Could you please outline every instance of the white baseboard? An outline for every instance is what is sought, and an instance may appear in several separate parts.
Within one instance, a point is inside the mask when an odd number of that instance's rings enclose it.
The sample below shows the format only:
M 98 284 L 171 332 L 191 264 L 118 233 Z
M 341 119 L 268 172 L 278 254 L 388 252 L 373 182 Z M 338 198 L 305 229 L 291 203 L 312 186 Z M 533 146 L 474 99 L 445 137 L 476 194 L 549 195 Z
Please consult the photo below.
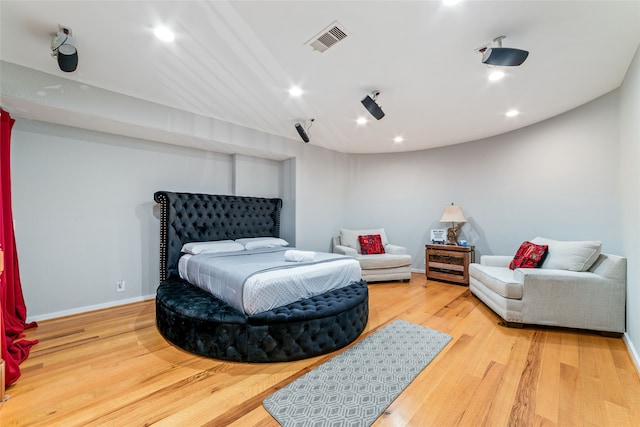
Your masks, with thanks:
M 63 317 L 104 309 L 111 308 L 123 305 L 154 299 L 156 295 L 154 293 L 153 295 L 149 295 L 115 301 L 113 301 L 106 303 L 94 305 L 75 308 L 73 309 L 33 316 L 28 316 L 26 323 L 34 321 L 41 321 Z
M 640 358 L 638 353 L 632 342 L 629 337 L 628 333 L 625 333 L 623 337 L 629 353 L 633 362 L 634 362 L 638 374 L 640 374 Z

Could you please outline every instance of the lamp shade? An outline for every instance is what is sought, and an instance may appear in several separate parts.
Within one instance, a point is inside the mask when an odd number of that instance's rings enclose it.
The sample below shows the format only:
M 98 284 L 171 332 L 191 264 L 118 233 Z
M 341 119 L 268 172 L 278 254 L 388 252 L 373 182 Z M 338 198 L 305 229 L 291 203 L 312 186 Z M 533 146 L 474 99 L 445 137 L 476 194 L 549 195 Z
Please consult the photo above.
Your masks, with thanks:
M 444 206 L 444 211 L 442 216 L 440 222 L 450 222 L 454 223 L 467 222 L 463 214 L 460 206 L 454 205 Z

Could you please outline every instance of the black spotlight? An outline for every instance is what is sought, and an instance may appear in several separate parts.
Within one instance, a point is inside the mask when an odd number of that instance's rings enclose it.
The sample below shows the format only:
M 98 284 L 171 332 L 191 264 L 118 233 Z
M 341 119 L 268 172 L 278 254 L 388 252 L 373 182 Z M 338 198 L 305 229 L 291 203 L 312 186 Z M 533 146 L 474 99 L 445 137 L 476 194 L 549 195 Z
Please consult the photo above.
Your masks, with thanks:
M 295 124 L 295 127 L 298 133 L 302 139 L 305 143 L 309 143 L 311 141 L 307 132 L 311 127 L 314 121 L 314 119 L 312 118 L 308 127 L 305 130 L 306 125 L 306 121 L 303 121 L 304 125 L 300 123 L 299 122 Z
M 495 48 L 488 48 L 483 52 L 482 63 L 498 66 L 519 66 L 527 59 L 529 52 L 524 50 L 510 48 L 499 47 Z
M 310 140 L 308 135 L 303 127 L 300 123 L 296 123 L 295 126 L 296 129 L 298 133 L 305 143 L 308 143 Z
M 52 55 L 57 57 L 58 64 L 60 69 L 65 72 L 72 72 L 76 70 L 78 63 L 78 54 L 71 35 L 71 30 L 60 27 L 60 30 L 53 37 L 51 45 L 52 51 Z
M 77 50 L 74 46 L 67 44 L 62 44 L 58 49 L 57 57 L 58 63 L 61 70 L 67 72 L 72 72 L 76 70 L 78 63 L 78 55 Z
M 382 119 L 385 115 L 385 114 L 377 103 L 376 101 L 378 96 L 381 93 L 378 91 L 374 91 L 370 96 L 368 95 L 361 101 L 365 108 L 369 111 L 371 115 L 378 120 Z
M 526 60 L 529 54 L 528 51 L 519 49 L 502 47 L 502 40 L 507 36 L 499 36 L 493 40 L 497 45 L 497 47 L 484 46 L 477 51 L 482 54 L 482 63 L 497 66 L 519 66 Z

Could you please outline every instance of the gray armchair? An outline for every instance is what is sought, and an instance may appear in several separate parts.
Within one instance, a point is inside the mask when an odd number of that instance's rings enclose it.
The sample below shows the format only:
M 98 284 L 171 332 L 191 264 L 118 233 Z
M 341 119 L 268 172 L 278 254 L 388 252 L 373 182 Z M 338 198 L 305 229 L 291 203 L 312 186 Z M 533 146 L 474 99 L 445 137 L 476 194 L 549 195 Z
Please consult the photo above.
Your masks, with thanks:
M 410 280 L 411 274 L 412 257 L 407 253 L 407 249 L 401 246 L 389 244 L 385 231 L 382 227 L 378 229 L 352 230 L 346 229 L 340 229 L 340 235 L 333 236 L 333 252 L 354 257 L 359 261 L 362 271 L 362 279 L 368 282 L 393 281 L 399 280 L 406 281 Z M 357 236 L 370 235 L 375 235 L 380 234 L 384 248 L 384 253 L 380 254 L 362 254 L 359 241 Z

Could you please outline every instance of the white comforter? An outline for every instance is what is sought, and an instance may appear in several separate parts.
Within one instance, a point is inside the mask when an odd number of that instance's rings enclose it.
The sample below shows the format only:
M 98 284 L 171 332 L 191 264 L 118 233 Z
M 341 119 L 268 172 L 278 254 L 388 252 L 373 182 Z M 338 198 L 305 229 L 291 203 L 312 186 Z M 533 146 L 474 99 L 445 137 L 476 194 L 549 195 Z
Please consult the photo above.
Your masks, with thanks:
M 316 253 L 323 259 L 319 262 L 285 262 L 285 250 L 278 251 L 278 256 L 283 259 L 274 267 L 264 268 L 264 262 L 261 256 L 265 251 L 245 251 L 239 259 L 238 253 L 228 254 L 213 254 L 183 255 L 179 261 L 179 271 L 180 277 L 201 288 L 208 291 L 237 309 L 250 315 L 269 310 L 349 285 L 354 281 L 361 280 L 361 265 L 353 258 L 332 254 Z M 235 266 L 241 258 L 245 266 L 252 265 L 258 266 L 255 272 L 244 279 L 229 279 L 234 275 L 226 270 L 231 256 Z M 289 248 L 287 258 L 293 259 L 290 255 L 295 253 Z

